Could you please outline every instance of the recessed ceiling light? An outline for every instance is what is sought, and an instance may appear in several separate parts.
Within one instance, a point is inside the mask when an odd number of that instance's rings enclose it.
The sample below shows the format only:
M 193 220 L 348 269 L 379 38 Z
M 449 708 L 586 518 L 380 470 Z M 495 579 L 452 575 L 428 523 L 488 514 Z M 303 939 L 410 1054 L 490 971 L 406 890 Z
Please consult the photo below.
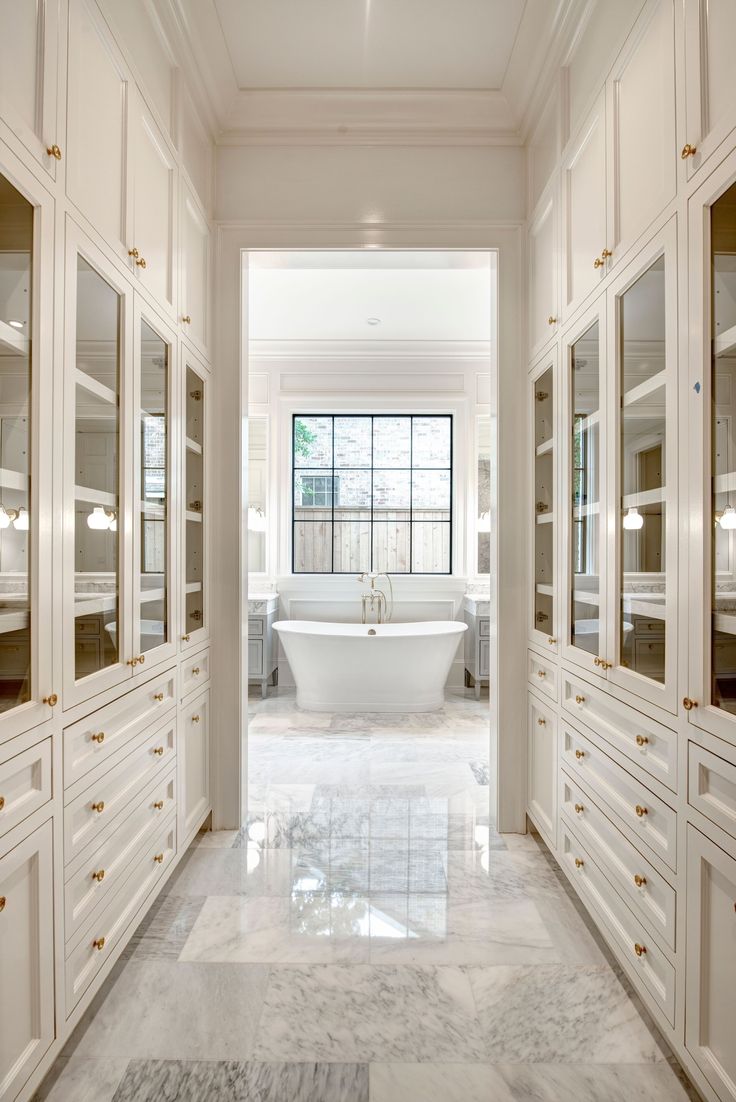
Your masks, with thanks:
M 16 320 L 9 320 L 8 324 L 12 327 L 18 329 L 22 329 L 24 326 L 24 322 Z
M 372 326 L 376 326 L 380 324 L 381 319 L 377 317 L 369 317 L 367 320 L 367 324 Z

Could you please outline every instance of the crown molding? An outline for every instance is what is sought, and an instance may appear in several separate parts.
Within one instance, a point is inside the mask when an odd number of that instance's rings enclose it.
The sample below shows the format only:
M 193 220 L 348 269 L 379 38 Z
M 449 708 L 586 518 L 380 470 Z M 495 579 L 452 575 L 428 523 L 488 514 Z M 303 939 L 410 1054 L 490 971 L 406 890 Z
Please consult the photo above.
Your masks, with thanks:
M 509 104 L 502 92 L 493 90 L 297 89 L 267 89 L 263 90 L 240 90 L 230 104 L 224 128 L 217 141 L 222 145 L 294 145 L 317 144 L 346 145 L 521 145 L 521 139 Z
M 350 363 L 357 361 L 379 364 L 387 360 L 416 361 L 417 370 L 422 370 L 430 360 L 434 363 L 466 361 L 489 361 L 491 354 L 491 343 L 486 341 L 375 340 L 250 340 L 249 345 L 249 361 L 254 364 L 276 361 L 289 361 L 296 360 L 307 363 L 341 362 Z

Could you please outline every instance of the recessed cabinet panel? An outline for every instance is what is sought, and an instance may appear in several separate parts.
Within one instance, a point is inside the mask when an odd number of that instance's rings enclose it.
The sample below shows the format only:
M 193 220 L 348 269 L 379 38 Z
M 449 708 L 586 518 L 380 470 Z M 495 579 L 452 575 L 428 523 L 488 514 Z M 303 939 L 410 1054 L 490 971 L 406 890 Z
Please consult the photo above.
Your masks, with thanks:
M 133 201 L 134 215 L 133 246 L 139 255 L 132 257 L 139 279 L 161 303 L 173 309 L 175 295 L 173 262 L 174 254 L 174 203 L 176 180 L 176 169 L 174 159 L 150 114 L 137 97 L 134 121 L 134 168 Z
M 183 184 L 181 200 L 181 261 L 182 267 L 181 306 L 181 318 L 185 333 L 205 352 L 208 342 L 208 300 L 207 295 L 209 264 L 209 228 L 189 189 Z
M 0 851 L 0 974 L 3 978 L 3 997 L 0 1001 L 0 1096 L 9 1100 L 16 1098 L 23 1085 L 54 1039 L 53 915 L 54 911 L 52 867 L 52 825 L 50 820 L 18 843 L 17 832 L 4 840 L 5 852 Z
M 735 125 L 733 105 L 736 100 L 736 68 L 733 57 L 733 43 L 736 38 L 736 7 L 731 0 L 685 0 L 686 100 L 686 148 L 683 152 L 687 163 L 688 175 L 695 175 Z
M 608 241 L 613 263 L 640 236 L 674 196 L 676 189 L 675 81 L 674 17 L 673 0 L 650 0 L 633 34 L 633 42 L 624 52 L 609 83 L 612 124 L 613 212 L 614 222 Z
M 128 138 L 129 82 L 118 55 L 89 0 L 71 0 L 69 17 L 68 94 L 67 130 L 67 194 L 79 210 L 117 253 L 127 258 L 126 233 L 128 229 L 127 188 L 127 169 L 130 152 Z
M 190 360 L 185 369 L 184 413 L 185 436 L 184 441 L 185 498 L 184 511 L 183 602 L 184 606 L 182 642 L 192 646 L 205 640 L 208 633 L 206 579 L 205 569 L 206 549 L 207 505 L 205 491 L 206 456 L 207 446 L 206 419 L 208 383 L 203 373 L 199 373 Z
M 549 842 L 555 847 L 557 831 L 557 728 L 555 713 L 529 693 L 528 702 L 528 794 L 530 810 L 539 829 L 544 832 Z
M 0 0 L 0 116 L 51 176 L 55 176 L 57 159 L 48 149 L 57 142 L 56 123 L 58 100 L 57 79 L 58 35 L 58 5 L 49 0 L 21 2 L 17 0 Z
M 210 804 L 209 783 L 209 691 L 192 702 L 182 713 L 180 721 L 181 727 L 179 737 L 180 752 L 185 758 L 179 767 L 183 788 L 181 795 L 182 836 L 185 844 L 193 832 L 199 828 Z
M 557 650 L 556 630 L 557 614 L 555 595 L 556 541 L 556 511 L 555 490 L 557 473 L 556 424 L 556 358 L 532 376 L 531 388 L 532 392 L 533 484 L 532 488 L 533 506 L 533 557 L 530 638 L 546 648 Z
M 606 270 L 606 259 L 602 254 L 606 246 L 607 229 L 606 218 L 606 139 L 604 98 L 603 94 L 573 143 L 563 164 L 564 238 L 564 307 L 566 316 L 570 315 L 601 280 Z
M 558 307 L 557 298 L 557 267 L 556 228 L 557 206 L 553 190 L 529 228 L 529 261 L 530 267 L 529 300 L 530 345 L 532 353 L 548 341 L 556 333 Z

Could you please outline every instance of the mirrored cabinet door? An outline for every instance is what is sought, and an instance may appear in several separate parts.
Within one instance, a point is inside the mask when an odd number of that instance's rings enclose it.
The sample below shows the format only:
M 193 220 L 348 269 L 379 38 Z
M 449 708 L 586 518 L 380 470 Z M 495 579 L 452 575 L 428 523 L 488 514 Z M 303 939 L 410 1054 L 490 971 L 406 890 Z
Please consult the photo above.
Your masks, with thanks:
M 557 357 L 555 351 L 539 363 L 530 376 L 531 398 L 532 482 L 531 491 L 533 532 L 531 574 L 532 581 L 530 639 L 545 648 L 557 650 L 557 609 L 555 581 L 557 520 L 555 490 L 557 474 L 557 443 L 556 422 L 558 403 L 557 380 Z
M 611 665 L 610 679 L 653 702 L 675 711 L 676 550 L 677 450 L 672 441 L 676 415 L 676 230 L 672 221 L 609 291 L 609 317 L 608 361 L 612 376 L 612 437 L 618 460 L 610 472 L 615 519 L 614 586 L 608 639 L 603 653 Z
M 183 585 L 182 644 L 193 646 L 208 637 L 208 610 L 206 584 L 208 505 L 206 494 L 207 450 L 208 383 L 206 370 L 200 367 L 194 357 L 187 357 L 184 364 L 183 379 L 184 466 L 183 511 L 184 520 L 182 578 Z
M 136 308 L 134 339 L 136 405 L 135 409 L 136 435 L 134 451 L 134 489 L 137 505 L 133 538 L 134 558 L 133 647 L 136 675 L 144 674 L 152 663 L 172 656 L 176 649 L 173 625 L 172 584 L 174 565 L 172 482 L 173 461 L 172 422 L 175 336 L 161 321 L 142 309 L 138 300 Z
M 19 165 L 0 163 L 0 742 L 50 717 L 52 691 L 50 653 L 50 541 L 39 525 L 40 510 L 47 516 L 50 505 L 50 452 L 48 440 L 52 385 L 50 343 L 52 204 L 40 199 L 41 191 Z M 43 602 L 43 623 L 39 611 Z
M 565 651 L 570 658 L 587 668 L 605 674 L 606 664 L 603 658 L 606 635 L 606 548 L 603 521 L 605 516 L 606 488 L 603 465 L 606 453 L 605 408 L 605 303 L 601 298 L 594 308 L 588 312 L 564 341 L 566 385 L 564 424 L 567 498 L 567 522 L 564 527 L 567 594 L 565 617 Z
M 130 481 L 127 469 L 126 431 L 129 424 L 129 402 L 132 312 L 132 294 L 118 279 L 116 273 L 72 225 L 68 222 L 67 319 L 69 330 L 66 353 L 65 463 L 67 534 L 65 565 L 65 708 L 132 675 L 134 657 L 129 608 L 130 572 L 124 568 L 130 561 Z

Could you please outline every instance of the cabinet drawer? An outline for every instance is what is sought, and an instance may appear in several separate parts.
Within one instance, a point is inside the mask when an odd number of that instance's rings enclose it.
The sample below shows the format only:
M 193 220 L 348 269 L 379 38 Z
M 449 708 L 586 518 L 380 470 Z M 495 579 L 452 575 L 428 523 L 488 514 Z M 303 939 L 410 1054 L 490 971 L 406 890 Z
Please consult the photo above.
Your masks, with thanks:
M 590 787 L 636 836 L 638 843 L 648 847 L 670 867 L 676 870 L 676 812 L 621 767 L 598 746 L 567 724 L 562 725 L 561 761 L 571 775 Z
M 675 792 L 677 788 L 677 738 L 676 733 L 611 696 L 606 692 L 563 670 L 562 681 L 562 704 L 567 711 L 608 742 L 643 770 L 653 776 Z
M 579 893 L 610 932 L 636 976 L 665 1014 L 670 1023 L 674 1025 L 675 1007 L 675 970 L 666 956 L 606 878 L 588 851 L 569 828 L 563 815 L 561 822 L 561 859 Z
M 528 649 L 528 681 L 531 686 L 551 699 L 556 701 L 558 697 L 558 668 L 552 661 Z
M 183 661 L 180 669 L 181 691 L 182 698 L 206 684 L 210 678 L 210 650 L 207 649 Z
M 595 857 L 633 911 L 646 921 L 668 946 L 675 949 L 676 893 L 669 884 L 618 829 L 587 791 L 583 790 L 572 777 L 562 770 L 562 809 L 574 825 L 577 834 Z
M 83 849 L 101 836 L 102 832 L 114 818 L 130 807 L 146 784 L 164 773 L 175 755 L 176 733 L 176 714 L 157 728 L 144 734 L 134 749 L 111 769 L 100 777 L 64 808 L 64 836 L 65 864 L 69 864 Z
M 263 663 L 263 642 L 260 640 L 248 640 L 248 677 L 260 677 L 264 676 Z
M 490 637 L 490 620 L 484 618 L 478 620 L 479 630 L 479 636 L 483 638 L 484 637 Z
M 690 742 L 688 748 L 688 803 L 736 839 L 736 765 L 712 753 L 694 742 Z
M 176 825 L 173 817 L 140 855 L 140 859 L 134 862 L 133 870 L 105 909 L 88 924 L 79 942 L 68 954 L 66 962 L 66 1008 L 68 1017 L 144 904 L 176 854 Z
M 176 671 L 172 670 L 132 691 L 64 730 L 64 780 L 66 790 L 103 762 L 108 762 L 117 751 L 153 722 L 171 706 L 176 703 Z
M 200 826 L 210 806 L 209 737 L 209 692 L 207 691 L 190 703 L 181 713 L 181 730 L 180 746 L 183 760 L 179 760 L 179 772 L 181 780 L 181 836 L 183 843 Z
M 173 767 L 165 777 L 158 780 L 148 789 L 133 811 L 116 827 L 99 840 L 99 844 L 80 856 L 67 871 L 65 890 L 65 941 L 71 943 L 95 909 L 102 905 L 116 890 L 128 872 L 130 863 L 175 807 L 176 797 L 176 774 Z
M 0 756 L 0 837 L 51 799 L 51 738 L 10 756 L 15 739 L 5 745 Z
M 262 636 L 264 633 L 263 626 L 264 628 L 264 621 L 260 618 L 248 618 L 248 633 L 249 637 L 256 636 Z
M 528 693 L 527 757 L 528 763 L 528 807 L 536 825 L 555 849 L 557 842 L 557 717 L 552 707 L 540 702 L 533 694 Z
M 479 643 L 479 669 L 478 674 L 480 678 L 489 678 L 490 674 L 490 640 L 481 639 Z

